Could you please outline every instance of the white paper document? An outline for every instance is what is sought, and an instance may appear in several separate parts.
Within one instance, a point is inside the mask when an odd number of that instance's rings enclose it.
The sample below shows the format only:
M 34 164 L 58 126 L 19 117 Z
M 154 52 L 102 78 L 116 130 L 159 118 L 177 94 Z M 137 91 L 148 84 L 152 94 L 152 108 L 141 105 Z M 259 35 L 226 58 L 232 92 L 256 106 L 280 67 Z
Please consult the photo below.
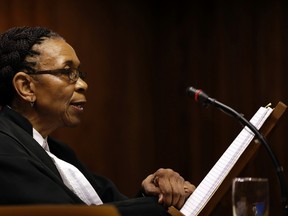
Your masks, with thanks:
M 205 206 L 213 195 L 217 190 L 226 177 L 238 160 L 242 154 L 254 138 L 254 134 L 248 127 L 244 127 L 239 134 L 220 158 L 209 172 L 197 187 L 195 191 L 191 195 L 181 209 L 180 212 L 186 216 L 197 216 Z M 273 110 L 272 108 L 268 107 L 260 107 L 259 109 L 251 119 L 250 122 L 259 130 Z

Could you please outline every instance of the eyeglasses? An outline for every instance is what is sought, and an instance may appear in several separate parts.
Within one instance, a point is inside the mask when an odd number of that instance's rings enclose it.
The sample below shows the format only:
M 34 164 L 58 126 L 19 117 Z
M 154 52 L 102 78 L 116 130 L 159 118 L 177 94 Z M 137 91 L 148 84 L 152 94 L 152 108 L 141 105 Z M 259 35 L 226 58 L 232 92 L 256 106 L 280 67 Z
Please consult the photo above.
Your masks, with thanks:
M 62 68 L 64 69 L 47 70 L 39 71 L 27 72 L 27 74 L 34 75 L 49 74 L 57 76 L 58 75 L 66 75 L 69 79 L 71 82 L 75 82 L 80 78 L 84 81 L 87 75 L 85 72 L 83 72 L 76 68 Z

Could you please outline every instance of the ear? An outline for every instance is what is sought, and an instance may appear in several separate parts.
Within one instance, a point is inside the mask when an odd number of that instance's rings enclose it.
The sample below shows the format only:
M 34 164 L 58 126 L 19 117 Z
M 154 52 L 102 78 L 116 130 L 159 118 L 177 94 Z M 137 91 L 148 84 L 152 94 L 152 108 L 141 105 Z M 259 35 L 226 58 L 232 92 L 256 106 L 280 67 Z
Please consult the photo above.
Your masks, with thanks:
M 27 74 L 23 72 L 19 72 L 14 76 L 13 80 L 13 84 L 16 91 L 21 98 L 29 102 L 33 102 L 36 100 L 34 90 L 34 86 L 33 79 Z

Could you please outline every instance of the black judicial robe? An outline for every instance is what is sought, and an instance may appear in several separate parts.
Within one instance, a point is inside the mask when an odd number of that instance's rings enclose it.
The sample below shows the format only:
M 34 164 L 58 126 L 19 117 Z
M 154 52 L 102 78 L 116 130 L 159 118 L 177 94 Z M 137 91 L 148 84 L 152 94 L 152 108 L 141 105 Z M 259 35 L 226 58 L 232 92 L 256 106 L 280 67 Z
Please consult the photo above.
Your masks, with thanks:
M 56 167 L 50 157 L 45 151 L 33 138 L 32 126 L 28 120 L 13 110 L 4 106 L 0 112 L 0 205 L 51 204 L 85 204 L 70 189 L 65 186 Z M 102 176 L 93 174 L 79 161 L 71 148 L 67 145 L 48 137 L 50 151 L 59 158 L 72 164 L 80 170 L 92 185 L 104 203 L 115 205 L 122 215 L 148 215 L 167 215 L 166 211 L 161 205 L 157 204 L 157 197 L 143 197 L 128 199 L 125 195 L 121 194 L 112 182 L 108 179 Z

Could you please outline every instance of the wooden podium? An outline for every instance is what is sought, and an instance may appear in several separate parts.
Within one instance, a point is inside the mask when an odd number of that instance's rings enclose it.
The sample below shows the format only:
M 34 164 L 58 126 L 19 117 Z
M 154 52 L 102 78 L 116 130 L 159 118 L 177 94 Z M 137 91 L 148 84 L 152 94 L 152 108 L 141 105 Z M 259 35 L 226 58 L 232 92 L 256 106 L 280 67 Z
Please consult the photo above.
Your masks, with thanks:
M 0 206 L 0 215 L 7 216 L 120 216 L 120 214 L 114 206 L 110 205 L 93 206 L 79 205 L 27 205 L 19 206 L 21 205 L 14 206 L 16 205 L 12 205 L 10 206 Z
M 249 161 L 255 154 L 259 148 L 261 144 L 254 139 L 249 145 L 237 161 L 229 173 L 225 178 L 225 179 L 220 185 L 211 198 L 200 212 L 199 216 L 205 216 L 209 215 L 221 199 L 229 189 L 231 185 L 232 179 L 238 175 L 243 169 Z M 264 123 L 260 130 L 261 134 L 265 137 L 269 136 L 268 135 L 276 125 L 277 122 L 281 117 L 284 113 L 287 107 L 283 102 L 279 102 L 273 110 L 270 115 Z M 174 207 L 170 207 L 168 211 L 172 216 L 183 216 L 183 214 Z

